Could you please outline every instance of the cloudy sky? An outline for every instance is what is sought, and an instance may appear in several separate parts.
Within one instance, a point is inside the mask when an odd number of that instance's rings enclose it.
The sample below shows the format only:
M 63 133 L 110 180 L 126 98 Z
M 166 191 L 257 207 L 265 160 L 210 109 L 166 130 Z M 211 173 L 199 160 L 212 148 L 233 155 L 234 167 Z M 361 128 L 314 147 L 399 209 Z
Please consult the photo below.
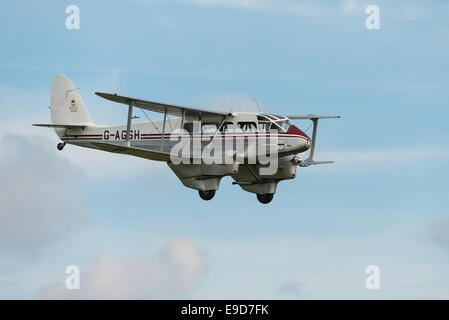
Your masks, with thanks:
M 353 298 L 449 298 L 449 130 L 446 124 L 449 114 L 449 4 L 445 1 L 341 1 L 201 0 L 155 1 L 136 0 L 127 2 L 73 1 L 3 1 L 0 5 L 0 112 L 0 298 L 165 298 L 224 299 L 255 298 L 268 299 Z M 342 119 L 320 121 L 316 159 L 338 161 L 332 165 L 299 169 L 297 179 L 280 183 L 273 202 L 264 206 L 225 177 L 213 201 L 202 201 L 195 190 L 184 188 L 165 164 L 68 146 L 61 152 L 56 151 L 57 138 L 51 130 L 29 126 L 34 122 L 48 123 L 51 82 L 57 73 L 65 73 L 80 90 L 95 123 L 104 125 L 125 123 L 127 109 L 93 95 L 95 91 L 113 92 L 171 103 L 226 110 L 256 110 L 255 98 L 265 112 L 292 114 L 340 114 Z M 81 289 L 68 291 L 65 287 L 67 265 L 78 265 L 81 270 Z M 380 30 L 365 29 L 366 7 L 372 3 L 380 7 Z M 376 264 L 380 270 L 380 290 L 365 289 L 365 267 Z M 80 7 L 80 30 L 65 29 L 66 7 L 73 4 Z M 297 123 L 305 130 L 309 123 Z

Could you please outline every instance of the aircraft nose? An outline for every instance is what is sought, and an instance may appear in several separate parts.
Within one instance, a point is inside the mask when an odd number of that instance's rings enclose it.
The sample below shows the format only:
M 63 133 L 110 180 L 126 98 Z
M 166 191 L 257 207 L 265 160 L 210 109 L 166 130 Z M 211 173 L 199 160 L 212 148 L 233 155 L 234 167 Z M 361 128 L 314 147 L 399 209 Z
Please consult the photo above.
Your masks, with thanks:
M 286 133 L 289 134 L 293 134 L 299 136 L 305 140 L 306 142 L 306 150 L 310 148 L 312 146 L 312 142 L 308 135 L 300 129 L 294 125 L 292 125 L 288 130 Z
M 288 130 L 286 133 L 289 134 L 293 134 L 301 136 L 307 140 L 308 141 L 310 141 L 310 139 L 307 134 L 294 125 L 292 125 Z
M 312 142 L 309 137 L 306 142 L 307 146 L 308 149 L 312 147 Z

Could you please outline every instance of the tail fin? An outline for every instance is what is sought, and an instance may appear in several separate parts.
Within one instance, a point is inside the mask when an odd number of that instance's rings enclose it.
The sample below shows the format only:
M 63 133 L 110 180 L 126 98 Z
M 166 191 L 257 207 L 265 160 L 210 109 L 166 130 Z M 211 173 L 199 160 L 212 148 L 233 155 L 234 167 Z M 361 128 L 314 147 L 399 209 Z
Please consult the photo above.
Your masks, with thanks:
M 51 112 L 51 118 L 52 124 L 92 125 L 93 124 L 87 109 L 82 98 L 77 89 L 73 84 L 64 74 L 59 74 L 54 78 L 51 93 L 51 102 L 50 106 Z

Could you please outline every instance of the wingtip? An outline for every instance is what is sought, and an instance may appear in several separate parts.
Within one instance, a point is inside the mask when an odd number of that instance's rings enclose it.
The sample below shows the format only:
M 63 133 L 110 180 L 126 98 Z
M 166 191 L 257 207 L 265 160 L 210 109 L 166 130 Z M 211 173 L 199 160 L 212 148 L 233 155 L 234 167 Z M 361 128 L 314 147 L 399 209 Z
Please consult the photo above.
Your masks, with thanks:
M 108 96 L 117 96 L 117 93 L 111 93 L 99 92 L 95 92 L 95 94 L 99 96 L 104 98 Z

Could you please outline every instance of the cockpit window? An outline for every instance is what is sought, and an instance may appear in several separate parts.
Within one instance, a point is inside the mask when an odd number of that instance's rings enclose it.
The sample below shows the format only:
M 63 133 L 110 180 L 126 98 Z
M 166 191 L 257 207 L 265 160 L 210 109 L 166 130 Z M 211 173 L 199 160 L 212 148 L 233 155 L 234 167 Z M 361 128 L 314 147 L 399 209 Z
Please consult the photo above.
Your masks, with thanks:
M 289 120 L 285 120 L 280 123 L 277 123 L 283 128 L 284 132 L 288 131 L 288 130 L 292 125 L 291 121 Z
M 259 121 L 258 124 L 259 130 L 262 131 L 267 131 L 269 130 L 270 122 L 266 121 Z
M 283 120 L 285 121 L 280 121 L 272 122 L 269 128 L 269 130 L 276 130 L 282 133 L 288 131 L 288 130 L 292 125 L 292 123 L 288 120 Z
M 293 125 L 291 121 L 287 118 L 283 116 L 269 115 L 258 115 L 259 130 L 263 131 L 274 130 L 281 132 L 285 132 L 289 130 L 289 128 Z
M 276 130 L 277 130 L 277 131 L 282 133 L 283 132 L 283 128 L 279 126 L 279 123 L 273 123 L 275 122 L 271 123 L 269 130 L 271 131 Z

